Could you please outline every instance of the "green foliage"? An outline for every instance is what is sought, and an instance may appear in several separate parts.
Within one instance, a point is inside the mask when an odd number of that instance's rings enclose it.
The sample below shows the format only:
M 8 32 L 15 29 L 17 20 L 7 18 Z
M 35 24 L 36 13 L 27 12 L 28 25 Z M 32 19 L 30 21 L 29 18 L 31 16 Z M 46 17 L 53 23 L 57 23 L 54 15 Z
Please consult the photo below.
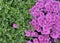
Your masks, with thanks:
M 31 29 L 31 28 L 28 22 L 30 21 L 32 17 L 31 16 L 29 13 L 29 10 L 34 4 L 37 0 L 0 0 L 0 43 L 25 43 L 26 39 L 25 41 L 25 35 L 24 37 L 25 33 L 24 34 L 25 30 L 30 29 Z M 15 29 L 11 26 L 13 22 L 14 23 L 15 23 L 19 25 L 17 29 Z

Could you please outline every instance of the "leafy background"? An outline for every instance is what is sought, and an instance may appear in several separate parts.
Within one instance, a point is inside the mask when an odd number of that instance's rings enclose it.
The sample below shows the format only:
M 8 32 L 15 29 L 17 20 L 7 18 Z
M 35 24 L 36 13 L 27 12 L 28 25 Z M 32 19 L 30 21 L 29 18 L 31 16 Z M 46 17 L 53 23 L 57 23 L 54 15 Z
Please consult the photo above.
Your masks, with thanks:
M 28 22 L 30 21 L 32 17 L 31 16 L 29 12 L 29 10 L 34 4 L 37 0 L 0 0 L 0 43 L 26 43 L 26 39 L 24 35 L 25 35 L 24 31 L 25 33 L 25 30 L 30 29 L 31 29 L 31 28 Z M 14 29 L 12 26 L 13 23 L 15 23 L 19 25 L 17 29 Z
M 24 32 L 28 29 L 32 29 L 33 28 L 29 25 L 29 21 L 31 21 L 32 17 L 29 12 L 29 10 L 34 4 L 37 0 L 0 0 L 0 43 L 26 43 L 26 39 L 25 34 Z M 12 26 L 13 23 L 15 23 L 19 25 L 17 29 L 14 29 Z

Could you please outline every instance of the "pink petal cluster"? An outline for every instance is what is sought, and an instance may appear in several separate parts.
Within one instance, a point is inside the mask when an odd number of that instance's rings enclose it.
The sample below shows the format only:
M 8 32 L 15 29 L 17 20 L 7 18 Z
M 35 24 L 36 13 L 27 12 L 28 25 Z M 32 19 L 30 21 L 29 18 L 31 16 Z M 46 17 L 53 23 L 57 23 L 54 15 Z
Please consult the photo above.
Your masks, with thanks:
M 27 30 L 26 33 L 27 38 L 28 37 L 32 37 L 33 39 L 33 41 L 30 42 L 35 43 L 53 43 L 53 42 L 57 43 L 57 42 L 60 37 L 60 2 L 59 1 L 51 0 L 38 0 L 34 6 L 30 9 L 30 13 L 33 17 L 32 21 L 29 22 L 29 23 L 32 27 L 33 25 L 34 31 L 30 30 L 31 31 Z M 33 37 L 34 37 L 35 38 L 33 38 Z M 29 43 L 29 42 L 28 41 L 28 43 Z

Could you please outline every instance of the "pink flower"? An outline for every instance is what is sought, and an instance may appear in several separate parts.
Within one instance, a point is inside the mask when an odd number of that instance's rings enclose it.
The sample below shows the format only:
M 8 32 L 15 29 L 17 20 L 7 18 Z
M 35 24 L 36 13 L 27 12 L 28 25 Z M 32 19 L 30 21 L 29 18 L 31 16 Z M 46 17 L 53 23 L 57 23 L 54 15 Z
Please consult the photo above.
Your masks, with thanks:
M 30 10 L 30 14 L 35 18 L 38 14 L 37 13 L 39 12 L 39 8 L 37 6 L 33 6 Z
M 34 30 L 38 30 L 36 31 L 41 32 L 41 28 L 39 27 L 38 22 L 37 23 L 35 19 L 32 19 L 32 21 L 28 23 L 34 27 Z
M 40 41 L 44 40 L 44 36 L 43 35 L 39 35 L 38 37 L 39 41 Z
M 59 37 L 59 36 L 58 32 L 54 31 L 50 34 L 51 37 L 55 39 Z
M 51 13 L 47 13 L 46 17 L 46 21 L 47 20 L 50 22 L 54 21 L 53 20 L 53 14 Z
M 50 34 L 50 30 L 45 30 L 40 33 L 44 34 Z
M 49 13 L 53 12 L 53 8 L 52 5 L 53 7 L 52 2 L 49 2 L 45 4 L 45 8 L 48 13 Z
M 58 39 L 54 39 L 54 42 L 58 42 Z
M 44 35 L 44 40 L 45 40 L 49 41 L 50 39 L 49 35 Z
M 42 26 L 43 26 L 44 18 L 40 17 L 37 19 L 39 25 Z
M 35 19 L 32 19 L 32 21 L 28 23 L 31 25 L 34 26 L 38 25 L 37 24 L 37 23 Z
M 38 1 L 38 3 L 37 1 L 35 5 L 39 8 L 40 8 L 40 9 L 44 7 L 44 3 L 41 2 L 43 1 Z
M 34 40 L 33 38 L 33 43 L 39 43 L 38 39 L 36 37 Z
M 18 26 L 15 22 L 13 25 L 13 28 L 18 28 Z
M 33 31 L 31 33 L 32 38 L 33 37 L 38 37 L 38 33 Z
M 26 43 L 33 43 L 31 41 L 27 41 Z
M 25 33 L 25 36 L 30 37 L 31 35 L 31 30 L 27 30 Z

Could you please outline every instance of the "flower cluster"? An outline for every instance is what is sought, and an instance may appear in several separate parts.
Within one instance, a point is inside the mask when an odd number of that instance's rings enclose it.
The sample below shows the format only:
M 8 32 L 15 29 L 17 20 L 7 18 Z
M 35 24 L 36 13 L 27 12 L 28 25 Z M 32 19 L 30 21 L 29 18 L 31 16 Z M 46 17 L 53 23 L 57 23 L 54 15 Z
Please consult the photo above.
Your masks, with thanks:
M 32 21 L 28 23 L 30 24 L 30 25 L 34 27 L 34 31 L 30 30 L 28 30 L 25 32 L 27 37 L 32 37 L 33 39 L 33 41 L 29 41 L 31 40 L 27 41 L 27 43 L 56 43 L 60 37 L 60 2 L 59 1 L 51 0 L 38 0 L 34 6 L 30 9 L 30 13 L 33 17 Z

